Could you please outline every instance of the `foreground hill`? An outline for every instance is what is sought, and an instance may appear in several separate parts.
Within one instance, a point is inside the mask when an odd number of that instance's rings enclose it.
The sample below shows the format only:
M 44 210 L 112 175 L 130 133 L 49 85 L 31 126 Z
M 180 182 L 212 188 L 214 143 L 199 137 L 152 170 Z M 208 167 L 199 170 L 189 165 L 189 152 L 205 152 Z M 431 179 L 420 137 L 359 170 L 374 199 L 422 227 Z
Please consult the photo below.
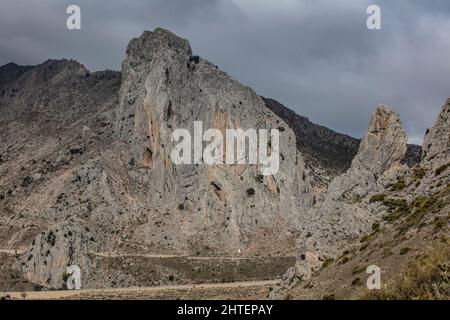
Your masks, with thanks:
M 334 179 L 329 186 L 324 201 L 312 210 L 318 217 L 313 228 L 321 231 L 310 235 L 309 240 L 299 244 L 300 255 L 295 267 L 288 272 L 272 294 L 276 298 L 313 299 L 328 298 L 344 299 L 353 298 L 398 299 L 448 299 L 450 295 L 448 272 L 450 260 L 449 225 L 450 215 L 450 98 L 443 107 L 434 126 L 427 132 L 424 142 L 424 157 L 420 163 L 411 168 L 402 165 L 401 159 L 406 150 L 405 137 L 396 114 L 381 106 L 373 116 L 370 127 L 350 168 L 345 174 Z M 365 283 L 369 276 L 366 271 L 370 265 L 376 265 L 381 269 L 382 290 L 369 291 Z M 365 230 L 363 237 L 355 237 L 359 229 Z

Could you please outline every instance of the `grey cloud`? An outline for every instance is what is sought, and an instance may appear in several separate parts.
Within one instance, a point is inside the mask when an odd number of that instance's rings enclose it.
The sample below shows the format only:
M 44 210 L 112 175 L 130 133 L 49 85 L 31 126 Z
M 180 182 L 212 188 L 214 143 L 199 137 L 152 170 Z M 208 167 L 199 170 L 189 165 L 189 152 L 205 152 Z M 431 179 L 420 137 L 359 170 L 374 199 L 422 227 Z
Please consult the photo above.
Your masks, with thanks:
M 449 1 L 401 0 L 394 1 L 380 0 L 375 2 L 381 6 L 383 30 L 370 32 L 365 26 L 367 6 L 373 1 L 291 0 L 270 1 L 266 0 L 180 0 L 90 1 L 84 0 L 72 1 L 43 0 L 38 2 L 21 0 L 5 0 L 0 3 L 0 65 L 12 61 L 22 64 L 37 64 L 49 58 L 75 58 L 92 70 L 108 68 L 119 69 L 128 41 L 146 30 L 162 26 L 188 39 L 195 52 L 211 61 L 240 81 L 253 87 L 259 94 L 274 98 L 316 122 L 355 136 L 361 136 L 366 128 L 372 111 L 377 103 L 388 104 L 398 111 L 412 141 L 419 143 L 427 127 L 431 126 L 442 104 L 450 93 L 450 38 L 448 31 L 450 27 L 450 5 Z M 75 2 L 82 8 L 82 31 L 65 30 L 65 7 Z

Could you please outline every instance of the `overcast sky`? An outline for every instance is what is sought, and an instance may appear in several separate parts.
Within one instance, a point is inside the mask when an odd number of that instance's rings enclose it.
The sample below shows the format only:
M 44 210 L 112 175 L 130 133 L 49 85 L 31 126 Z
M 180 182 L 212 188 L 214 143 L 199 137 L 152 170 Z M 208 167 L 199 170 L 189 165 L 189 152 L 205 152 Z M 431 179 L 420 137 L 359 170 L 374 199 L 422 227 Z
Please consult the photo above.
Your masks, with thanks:
M 400 113 L 403 123 L 412 142 L 420 142 L 427 127 L 433 124 L 442 104 L 450 94 L 450 1 L 446 0 L 266 0 L 134 0 L 123 1 L 103 0 L 0 0 L 0 65 L 13 61 L 19 64 L 38 64 L 50 58 L 74 58 L 93 71 L 107 68 L 119 70 L 129 40 L 147 30 L 162 26 L 189 40 L 194 53 L 211 61 L 240 81 L 256 90 L 258 94 L 274 98 L 315 122 L 359 138 L 366 130 L 371 113 L 379 102 L 387 104 Z M 371 4 L 380 5 L 382 15 L 382 30 L 371 31 L 366 28 L 366 9 Z M 67 17 L 66 8 L 70 3 L 81 6 L 82 30 L 68 30 L 65 25 Z

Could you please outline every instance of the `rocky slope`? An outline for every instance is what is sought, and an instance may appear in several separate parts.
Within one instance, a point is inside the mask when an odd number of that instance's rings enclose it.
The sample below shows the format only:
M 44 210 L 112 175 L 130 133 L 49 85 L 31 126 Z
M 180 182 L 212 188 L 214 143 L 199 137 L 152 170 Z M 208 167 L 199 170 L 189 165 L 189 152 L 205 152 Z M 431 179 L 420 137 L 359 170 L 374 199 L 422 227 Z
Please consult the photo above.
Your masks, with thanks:
M 311 211 L 320 218 L 312 227 L 317 234 L 310 232 L 308 240 L 298 245 L 301 251 L 295 268 L 289 270 L 271 296 L 277 298 L 331 298 L 372 297 L 383 298 L 384 293 L 366 292 L 367 266 L 376 265 L 382 269 L 383 282 L 387 289 L 393 279 L 398 279 L 408 264 L 417 271 L 432 255 L 438 272 L 445 272 L 427 278 L 410 280 L 409 284 L 401 282 L 403 292 L 398 291 L 390 298 L 443 298 L 449 295 L 448 279 L 442 278 L 448 268 L 448 243 L 450 204 L 450 189 L 449 114 L 450 100 L 443 107 L 436 123 L 427 133 L 424 142 L 424 156 L 421 162 L 412 168 L 402 165 L 406 150 L 406 139 L 397 114 L 381 105 L 373 115 L 369 129 L 349 170 L 344 174 L 334 179 L 329 186 L 324 202 Z M 411 288 L 415 281 L 433 289 L 420 295 Z
M 83 163 L 91 161 L 104 151 L 103 147 L 109 143 L 110 130 L 104 113 L 111 109 L 117 102 L 120 83 L 120 74 L 115 72 L 90 73 L 78 62 L 65 60 L 60 61 L 50 60 L 41 65 L 31 68 L 16 79 L 0 87 L 6 94 L 0 100 L 1 124 L 0 165 L 1 245 L 2 249 L 29 249 L 26 255 L 18 256 L 13 269 L 18 270 L 32 281 L 38 284 L 59 287 L 65 267 L 74 260 L 74 256 L 79 256 L 86 252 L 85 236 L 89 240 L 92 235 L 86 233 L 81 238 L 81 232 L 76 232 L 89 224 L 85 219 L 92 207 L 91 200 L 95 196 L 90 189 L 94 185 L 87 184 L 82 188 L 77 187 L 81 177 L 76 173 L 83 168 Z M 51 279 L 55 271 L 59 275 L 57 280 Z
M 157 29 L 130 41 L 121 74 L 111 72 L 91 73 L 74 61 L 48 61 L 27 71 L 18 78 L 3 85 L 1 89 L 9 93 L 0 99 L 2 115 L 1 247 L 8 250 L 23 249 L 14 266 L 29 280 L 40 285 L 57 288 L 62 287 L 66 265 L 77 264 L 83 271 L 83 286 L 88 287 L 127 286 L 179 281 L 192 281 L 197 278 L 182 264 L 185 255 L 252 257 L 257 255 L 280 256 L 263 277 L 274 277 L 281 272 L 278 265 L 292 264 L 299 227 L 299 215 L 313 204 L 315 191 L 301 155 L 295 147 L 295 136 L 287 124 L 265 107 L 263 100 L 249 88 L 241 85 L 212 64 L 193 55 L 188 42 L 163 29 Z M 192 131 L 193 121 L 203 121 L 204 128 L 237 128 L 280 129 L 280 167 L 277 175 L 262 176 L 259 165 L 173 165 L 170 158 L 172 128 L 184 128 Z M 141 271 L 157 266 L 157 274 L 146 280 L 139 279 L 139 270 L 122 269 L 122 257 L 129 257 L 125 264 L 140 265 Z M 140 262 L 142 254 L 171 255 L 180 256 L 175 265 L 169 266 L 152 257 Z M 210 280 L 220 279 L 230 267 L 224 263 Z M 101 252 L 118 253 L 120 258 L 107 258 Z M 267 262 L 255 259 L 263 269 Z M 210 268 L 205 264 L 199 268 Z
M 254 91 L 232 79 L 213 64 L 193 54 L 188 42 L 164 29 L 157 29 L 143 34 L 129 43 L 121 73 L 110 71 L 92 73 L 74 60 L 50 60 L 34 67 L 5 66 L 0 68 L 0 153 L 0 252 L 3 270 L 12 276 L 0 278 L 2 288 L 18 289 L 18 285 L 57 288 L 64 287 L 66 266 L 76 264 L 82 269 L 83 288 L 100 288 L 275 279 L 292 266 L 288 283 L 280 292 L 292 287 L 292 279 L 307 279 L 326 261 L 339 256 L 347 245 L 366 233 L 388 213 L 382 204 L 371 201 L 371 196 L 395 185 L 415 170 L 420 148 L 408 145 L 397 114 L 381 105 L 374 114 L 368 131 L 362 142 L 314 124 L 290 111 L 276 101 L 260 97 Z M 175 143 L 170 137 L 174 129 L 185 129 L 194 135 L 194 121 L 202 121 L 204 130 L 214 128 L 225 134 L 225 129 L 278 129 L 280 133 L 280 168 L 276 175 L 261 175 L 262 165 L 237 164 L 233 165 L 173 164 L 170 155 Z M 444 113 L 439 122 L 427 135 L 423 165 L 435 171 L 445 171 L 448 157 L 439 153 L 446 145 L 448 116 Z M 430 174 L 423 177 L 426 182 L 416 188 L 425 194 L 434 178 Z M 259 141 L 272 151 L 272 141 Z

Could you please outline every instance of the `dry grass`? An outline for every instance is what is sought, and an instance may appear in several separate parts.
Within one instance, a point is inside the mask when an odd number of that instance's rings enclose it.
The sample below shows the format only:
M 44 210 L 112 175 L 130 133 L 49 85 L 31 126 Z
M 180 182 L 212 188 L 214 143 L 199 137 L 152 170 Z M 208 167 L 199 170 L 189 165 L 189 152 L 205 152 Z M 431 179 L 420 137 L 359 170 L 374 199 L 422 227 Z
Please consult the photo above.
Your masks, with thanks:
M 377 300 L 450 300 L 450 246 L 447 239 L 435 244 L 429 254 L 419 256 L 405 268 L 401 271 L 399 276 L 386 283 L 381 290 L 376 290 L 366 291 L 361 297 L 362 299 Z

